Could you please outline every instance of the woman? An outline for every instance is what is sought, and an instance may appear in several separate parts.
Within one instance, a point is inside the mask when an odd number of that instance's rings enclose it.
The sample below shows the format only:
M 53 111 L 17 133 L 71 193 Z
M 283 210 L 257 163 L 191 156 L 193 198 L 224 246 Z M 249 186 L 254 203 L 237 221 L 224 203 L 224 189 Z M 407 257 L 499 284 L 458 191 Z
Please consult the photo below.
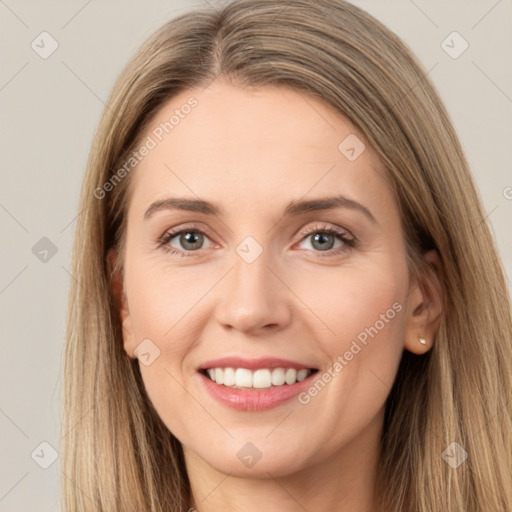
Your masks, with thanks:
M 135 510 L 140 511 L 287 510 L 427 511 L 504 511 L 512 509 L 511 375 L 512 321 L 504 273 L 461 147 L 440 98 L 407 48 L 385 27 L 363 11 L 340 0 L 303 1 L 240 0 L 220 10 L 195 11 L 167 23 L 143 45 L 116 82 L 94 140 L 83 185 L 75 243 L 66 350 L 62 495 L 66 511 Z

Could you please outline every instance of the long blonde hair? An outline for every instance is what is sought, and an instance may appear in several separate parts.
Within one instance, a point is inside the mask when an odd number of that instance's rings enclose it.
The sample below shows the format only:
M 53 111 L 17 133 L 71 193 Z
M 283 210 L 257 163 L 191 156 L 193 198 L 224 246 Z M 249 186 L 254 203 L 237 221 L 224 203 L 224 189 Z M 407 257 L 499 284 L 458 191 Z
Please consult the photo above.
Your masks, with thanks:
M 67 512 L 92 511 L 186 512 L 190 493 L 181 445 L 159 418 L 145 392 L 137 361 L 129 358 L 123 350 L 122 331 L 111 290 L 111 277 L 106 259 L 107 251 L 116 246 L 122 252 L 131 173 L 105 191 L 105 185 L 129 157 L 155 112 L 173 96 L 192 87 L 205 87 L 221 75 L 241 87 L 283 85 L 321 98 L 349 119 L 368 139 L 386 167 L 396 191 L 412 274 L 419 271 L 422 252 L 436 247 L 443 264 L 443 285 L 446 296 L 445 313 L 431 350 L 422 357 L 404 351 L 397 377 L 387 402 L 376 497 L 384 509 L 405 512 L 469 511 L 473 512 L 512 511 L 512 323 L 510 301 L 501 262 L 464 155 L 448 115 L 425 72 L 398 37 L 364 11 L 341 0 L 239 0 L 220 8 L 190 12 L 166 23 L 140 49 L 117 80 L 104 111 L 92 145 L 82 189 L 74 243 L 64 375 L 65 394 L 62 430 L 62 483 L 63 507 Z M 456 470 L 443 459 L 443 452 L 456 441 L 469 456 Z

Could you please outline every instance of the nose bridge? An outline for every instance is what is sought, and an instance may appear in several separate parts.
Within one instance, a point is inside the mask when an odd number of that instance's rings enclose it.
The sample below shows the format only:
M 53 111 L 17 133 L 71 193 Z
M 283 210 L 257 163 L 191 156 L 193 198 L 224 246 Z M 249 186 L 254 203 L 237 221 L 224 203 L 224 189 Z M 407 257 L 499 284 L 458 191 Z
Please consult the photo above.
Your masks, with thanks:
M 273 266 L 271 250 L 261 245 L 252 237 L 246 237 L 235 249 L 233 256 L 233 269 L 229 274 L 228 279 L 218 311 L 218 320 L 226 326 L 230 326 L 241 331 L 253 331 L 271 326 L 276 329 L 283 326 L 289 322 L 290 314 L 286 289 L 279 281 L 269 267 Z

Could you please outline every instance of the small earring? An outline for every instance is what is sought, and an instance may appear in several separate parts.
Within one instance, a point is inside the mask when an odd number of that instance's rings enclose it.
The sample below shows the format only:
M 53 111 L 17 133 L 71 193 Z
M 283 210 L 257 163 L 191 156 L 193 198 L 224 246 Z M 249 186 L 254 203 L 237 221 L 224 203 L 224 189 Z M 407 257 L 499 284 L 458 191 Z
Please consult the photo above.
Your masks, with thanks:
M 426 345 L 426 343 L 427 343 L 425 339 L 421 337 L 419 337 L 419 340 L 421 344 Z

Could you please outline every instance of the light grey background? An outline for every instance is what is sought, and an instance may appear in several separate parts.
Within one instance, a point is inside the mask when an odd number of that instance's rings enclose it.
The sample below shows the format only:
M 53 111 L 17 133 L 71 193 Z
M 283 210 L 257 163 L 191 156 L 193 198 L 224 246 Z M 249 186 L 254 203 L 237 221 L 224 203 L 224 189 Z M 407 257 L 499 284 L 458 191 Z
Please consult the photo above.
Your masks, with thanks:
M 64 339 L 71 248 L 79 190 L 90 145 L 102 108 L 117 75 L 138 46 L 164 21 L 191 8 L 208 5 L 206 1 L 156 0 L 134 3 L 110 0 L 50 1 L 0 0 L 0 36 L 2 47 L 0 72 L 1 142 L 0 222 L 2 247 L 0 274 L 0 320 L 2 328 L 0 367 L 0 512 L 59 511 L 59 458 L 45 470 L 40 465 L 52 462 L 52 450 L 43 441 L 58 449 L 61 382 L 61 364 Z M 356 4 L 371 12 L 404 39 L 420 58 L 442 95 L 463 143 L 488 214 L 486 221 L 492 226 L 508 273 L 512 277 L 512 250 L 510 222 L 512 217 L 512 65 L 512 0 L 354 0 Z M 30 47 L 34 40 L 40 52 L 50 50 L 50 39 L 38 35 L 46 30 L 60 46 L 45 60 Z M 465 43 L 450 34 L 456 30 L 470 46 L 456 60 L 445 52 L 458 53 Z M 46 236 L 57 248 L 56 255 L 42 251 L 48 242 L 39 240 Z

